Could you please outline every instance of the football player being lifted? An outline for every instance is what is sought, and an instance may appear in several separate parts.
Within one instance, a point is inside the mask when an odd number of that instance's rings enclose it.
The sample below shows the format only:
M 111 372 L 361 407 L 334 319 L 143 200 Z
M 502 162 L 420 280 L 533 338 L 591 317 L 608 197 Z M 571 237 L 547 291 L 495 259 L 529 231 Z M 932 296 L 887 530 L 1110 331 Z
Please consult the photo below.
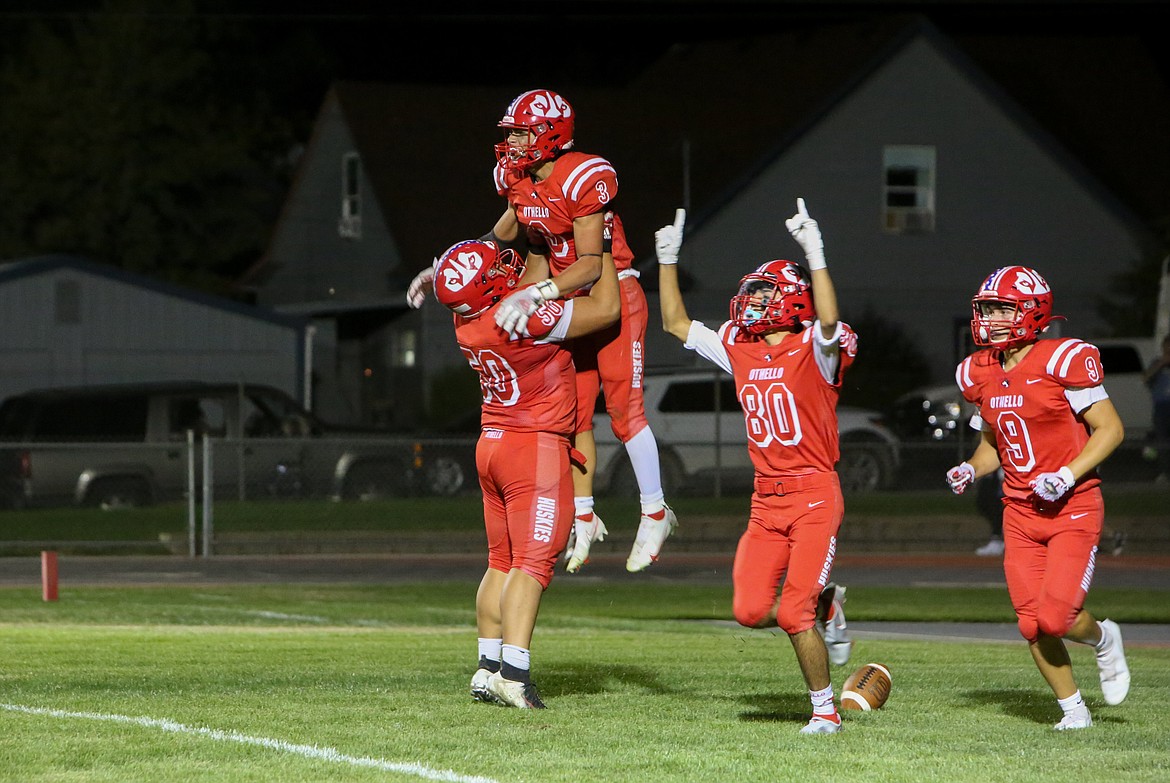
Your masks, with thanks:
M 972 300 L 971 333 L 978 350 L 957 365 L 956 380 L 963 397 L 978 408 L 970 423 L 981 435 L 971 458 L 946 472 L 947 483 L 959 495 L 976 480 L 1003 468 L 1004 573 L 1022 636 L 1028 641 L 1033 659 L 1064 712 L 1055 730 L 1083 729 L 1092 725 L 1090 713 L 1075 682 L 1064 639 L 1095 646 L 1103 698 L 1108 705 L 1120 704 L 1128 693 L 1130 676 L 1117 623 L 1097 620 L 1083 607 L 1093 574 L 1104 509 L 1097 468 L 1124 439 L 1123 425 L 1106 392 L 1098 348 L 1078 339 L 1039 339 L 1053 318 L 1053 293 L 1037 270 L 1017 265 L 997 269 L 982 283 Z
M 516 338 L 501 330 L 494 321 L 502 299 L 536 280 L 522 276 L 523 262 L 513 250 L 474 239 L 454 245 L 437 261 L 434 291 L 436 298 L 454 313 L 455 340 L 479 376 L 482 395 L 481 433 L 476 450 L 488 547 L 488 565 L 476 597 L 479 663 L 470 685 L 474 699 L 523 708 L 545 707 L 530 676 L 530 645 L 543 591 L 548 587 L 573 523 L 573 483 L 569 458 L 579 461 L 570 444 L 576 412 L 576 395 L 570 355 L 563 342 L 616 323 L 620 313 L 617 277 L 611 262 L 604 262 L 601 276 L 587 296 L 545 302 L 517 325 Z
M 833 734 L 842 728 L 829 675 L 829 661 L 839 665 L 848 662 L 851 645 L 842 608 L 845 589 L 829 581 L 845 504 L 835 467 L 840 455 L 836 408 L 843 376 L 856 357 L 857 337 L 850 327 L 839 320 L 836 294 L 826 264 L 819 226 L 808 214 L 803 199 L 797 199 L 798 211 L 785 225 L 804 251 L 808 268 L 787 260 L 768 261 L 743 278 L 730 306 L 730 319 L 714 330 L 688 316 L 679 288 L 677 265 L 686 213 L 679 209 L 674 224 L 658 230 L 656 238 L 663 329 L 732 376 L 744 415 L 755 476 L 747 527 L 738 544 L 733 565 L 733 612 L 740 625 L 756 628 L 779 626 L 789 636 L 812 702 L 812 719 L 800 730 L 806 734 Z
M 511 335 L 543 302 L 585 294 L 601 274 L 603 258 L 612 260 L 619 277 L 621 319 L 610 328 L 569 342 L 577 380 L 577 407 L 574 444 L 585 457 L 584 471 L 575 471 L 575 525 L 566 554 L 568 572 L 577 572 L 588 559 L 591 545 L 609 533 L 594 509 L 593 484 L 597 465 L 592 416 L 601 389 L 614 434 L 624 445 L 639 487 L 641 510 L 639 527 L 626 564 L 629 572 L 641 571 L 657 560 L 664 542 L 677 526 L 677 516 L 665 502 L 657 442 L 645 416 L 642 386 L 648 307 L 620 219 L 611 206 L 619 190 L 615 168 L 601 156 L 573 151 L 575 112 L 563 96 L 548 90 L 530 90 L 513 99 L 498 124 L 507 135 L 496 147 L 495 185 L 509 204 L 487 239 L 527 249 L 528 274 L 547 278 L 537 285 L 516 291 L 502 302 L 495 315 L 496 322 Z M 408 302 L 421 302 L 433 272 L 424 269 L 411 285 Z

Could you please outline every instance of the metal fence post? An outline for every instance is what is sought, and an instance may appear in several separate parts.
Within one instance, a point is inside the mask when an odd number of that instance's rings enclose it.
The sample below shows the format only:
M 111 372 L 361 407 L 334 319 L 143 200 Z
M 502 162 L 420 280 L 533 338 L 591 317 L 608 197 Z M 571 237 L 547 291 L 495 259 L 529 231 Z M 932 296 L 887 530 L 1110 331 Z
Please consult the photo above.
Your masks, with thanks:
M 194 430 L 188 429 L 186 433 L 187 439 L 187 469 L 188 521 L 188 541 L 189 557 L 193 558 L 197 555 L 196 524 L 196 497 L 195 441 Z
M 212 440 L 208 435 L 204 434 L 203 441 L 203 557 L 212 557 L 213 541 L 213 475 Z

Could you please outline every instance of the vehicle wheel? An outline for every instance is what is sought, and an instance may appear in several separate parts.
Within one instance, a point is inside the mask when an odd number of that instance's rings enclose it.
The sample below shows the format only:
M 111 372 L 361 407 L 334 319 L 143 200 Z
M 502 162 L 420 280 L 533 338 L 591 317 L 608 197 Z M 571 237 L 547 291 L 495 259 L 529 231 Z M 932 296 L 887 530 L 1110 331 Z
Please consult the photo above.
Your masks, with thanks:
M 660 473 L 662 488 L 667 500 L 683 491 L 684 476 L 682 463 L 673 451 L 663 450 L 660 454 Z M 640 490 L 632 465 L 627 455 L 623 454 L 618 458 L 620 462 L 615 466 L 608 487 L 608 495 L 638 498 Z
M 453 496 L 463 489 L 466 482 L 466 476 L 462 465 L 457 459 L 447 456 L 440 456 L 429 462 L 425 468 L 423 480 L 423 488 L 428 494 L 442 496 Z
M 346 500 L 367 501 L 398 496 L 404 494 L 401 490 L 403 484 L 399 466 L 383 463 L 361 463 L 351 468 L 344 482 L 342 496 Z
M 150 505 L 151 495 L 149 487 L 141 479 L 127 478 L 121 479 L 102 479 L 94 482 L 90 487 L 86 497 L 87 505 L 104 510 L 112 510 L 128 508 L 136 508 Z
M 844 494 L 863 494 L 885 488 L 890 482 L 892 471 L 888 458 L 877 445 L 841 443 L 841 459 L 836 466 L 842 488 Z

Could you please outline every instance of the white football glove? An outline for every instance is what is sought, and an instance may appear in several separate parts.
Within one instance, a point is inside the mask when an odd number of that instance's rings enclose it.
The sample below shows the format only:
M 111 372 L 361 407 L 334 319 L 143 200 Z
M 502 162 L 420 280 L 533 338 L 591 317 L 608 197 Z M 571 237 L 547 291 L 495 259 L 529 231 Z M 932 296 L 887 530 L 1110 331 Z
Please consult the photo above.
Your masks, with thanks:
M 1063 466 L 1056 472 L 1041 474 L 1031 481 L 1030 485 L 1037 496 L 1048 502 L 1055 502 L 1065 495 L 1075 484 L 1075 479 L 1071 471 L 1067 466 Z
M 797 214 L 785 221 L 786 228 L 803 249 L 810 270 L 822 269 L 826 268 L 822 237 L 817 221 L 811 218 L 808 213 L 803 198 L 797 198 Z
M 407 296 L 408 305 L 414 309 L 419 309 L 423 304 L 427 295 L 433 292 L 433 282 L 438 261 L 436 257 L 431 266 L 423 270 L 415 276 L 408 287 Z
M 975 481 L 975 469 L 968 463 L 964 461 L 957 466 L 951 468 L 946 475 L 946 479 L 953 493 L 957 495 L 961 494 Z
M 657 260 L 660 265 L 672 265 L 677 264 L 679 251 L 682 243 L 686 212 L 681 208 L 676 210 L 676 215 L 673 225 L 668 225 L 661 228 L 655 233 L 655 247 Z
M 520 331 L 521 327 L 536 311 L 545 302 L 559 297 L 557 285 L 550 280 L 544 280 L 534 285 L 528 286 L 511 294 L 500 303 L 495 314 L 495 321 L 500 328 L 511 336 L 516 336 Z

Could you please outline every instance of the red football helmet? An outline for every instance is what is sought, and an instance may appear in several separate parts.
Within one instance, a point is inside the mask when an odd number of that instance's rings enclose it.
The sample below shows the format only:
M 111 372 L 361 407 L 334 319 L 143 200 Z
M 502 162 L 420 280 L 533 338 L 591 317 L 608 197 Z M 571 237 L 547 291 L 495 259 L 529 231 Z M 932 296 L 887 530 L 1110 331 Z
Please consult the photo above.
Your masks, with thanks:
M 497 125 L 509 131 L 519 129 L 528 131 L 530 135 L 527 148 L 512 147 L 506 140 L 496 145 L 495 149 L 498 161 L 508 169 L 525 170 L 556 157 L 559 152 L 572 146 L 574 129 L 574 112 L 568 102 L 557 93 L 547 90 L 533 90 L 524 93 L 514 99 Z
M 783 329 L 799 331 L 814 320 L 816 316 L 809 273 L 799 264 L 785 260 L 776 260 L 765 263 L 741 279 L 738 293 L 732 298 L 730 308 L 731 319 L 737 326 L 750 334 L 756 335 Z
M 524 270 L 524 263 L 518 254 L 510 248 L 500 249 L 491 241 L 469 240 L 455 244 L 442 255 L 435 269 L 434 290 L 436 298 L 444 305 L 461 316 L 471 317 L 482 313 L 515 288 Z
M 997 269 L 981 285 L 972 299 L 971 333 L 976 346 L 1015 347 L 1035 341 L 1053 319 L 1053 297 L 1051 289 L 1045 279 L 1035 270 L 1024 266 L 1014 265 Z M 992 318 L 992 308 L 997 305 L 1012 310 L 1011 314 Z M 993 332 L 1007 333 L 993 339 Z

